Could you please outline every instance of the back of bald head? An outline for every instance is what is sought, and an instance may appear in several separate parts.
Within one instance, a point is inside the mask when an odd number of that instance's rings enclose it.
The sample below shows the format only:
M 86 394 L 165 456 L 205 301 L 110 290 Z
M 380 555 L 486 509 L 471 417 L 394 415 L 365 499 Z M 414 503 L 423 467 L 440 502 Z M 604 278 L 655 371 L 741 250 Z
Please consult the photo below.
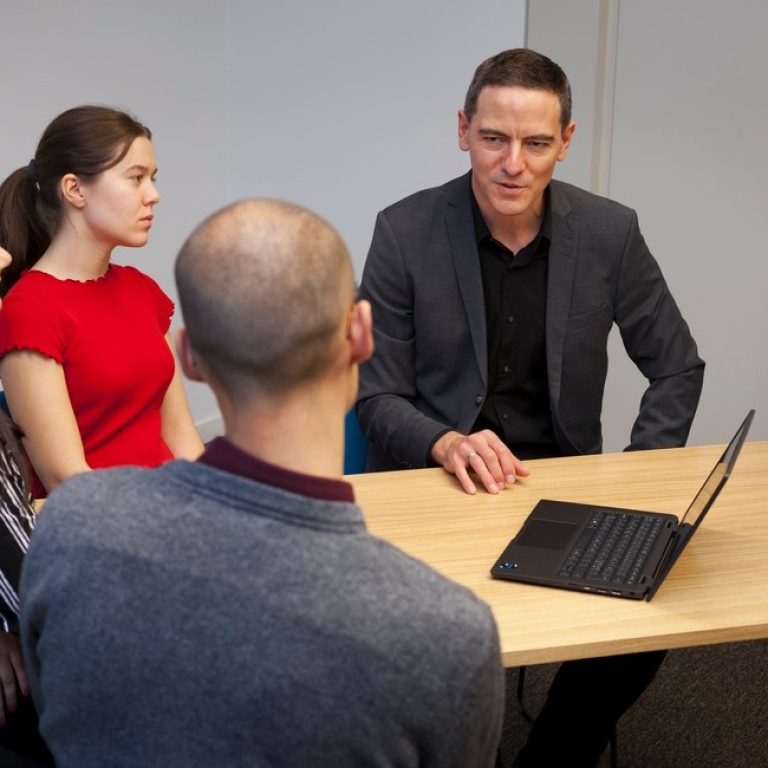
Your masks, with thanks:
M 184 244 L 176 260 L 175 274 L 181 308 L 190 343 L 207 373 L 235 394 L 237 390 L 255 386 L 267 391 L 285 389 L 323 375 L 335 357 L 344 334 L 345 317 L 354 299 L 354 276 L 349 254 L 338 233 L 322 218 L 299 206 L 279 200 L 243 200 L 215 213 L 199 225 Z

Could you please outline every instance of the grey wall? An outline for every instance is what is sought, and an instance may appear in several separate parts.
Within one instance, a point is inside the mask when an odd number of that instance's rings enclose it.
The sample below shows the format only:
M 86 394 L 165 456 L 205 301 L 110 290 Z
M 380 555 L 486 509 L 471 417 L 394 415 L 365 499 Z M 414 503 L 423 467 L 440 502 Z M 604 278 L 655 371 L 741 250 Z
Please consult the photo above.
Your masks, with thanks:
M 763 299 L 768 281 L 763 241 L 757 238 L 765 194 L 758 184 L 766 175 L 768 160 L 761 134 L 768 108 L 762 76 L 768 69 L 768 52 L 760 37 L 768 25 L 768 6 L 760 0 L 673 0 L 582 0 L 578 3 L 544 0 L 491 0 L 470 18 L 459 0 L 393 0 L 385 4 L 341 0 L 320 4 L 303 1 L 134 0 L 131 5 L 111 0 L 0 0 L 0 90 L 4 98 L 0 148 L 0 177 L 28 161 L 43 126 L 59 111 L 75 104 L 94 101 L 127 107 L 154 128 L 162 201 L 148 247 L 114 255 L 151 273 L 173 296 L 172 259 L 184 238 L 203 215 L 245 194 L 286 197 L 318 210 L 339 228 L 361 270 L 376 211 L 409 191 L 438 183 L 466 169 L 468 160 L 456 147 L 456 111 L 475 65 L 488 54 L 525 42 L 537 48 L 561 62 L 573 81 L 578 129 L 569 159 L 557 169 L 559 177 L 590 188 L 594 175 L 595 102 L 599 95 L 600 10 L 616 9 L 615 97 L 608 141 L 608 194 L 636 208 L 644 231 L 693 330 L 708 365 L 704 395 L 691 440 L 696 443 L 723 442 L 748 406 L 759 409 L 752 437 L 768 439 L 768 358 L 763 340 L 767 329 Z M 614 338 L 605 411 L 606 447 L 619 450 L 625 444 L 643 385 Z M 194 416 L 207 435 L 219 428 L 218 412 L 206 387 L 187 385 Z
M 229 1 L 228 131 L 229 163 L 228 189 L 233 197 L 264 194 L 292 199 L 314 209 L 337 226 L 348 244 L 360 274 L 369 244 L 376 213 L 384 206 L 420 188 L 437 185 L 468 169 L 468 161 L 457 145 L 457 114 L 474 69 L 483 59 L 501 49 L 523 44 L 525 27 L 525 0 L 492 0 L 482 3 L 486 21 L 476 33 L 469 29 L 466 4 L 457 0 L 396 0 L 378 4 L 358 0 L 257 2 Z
M 766 205 L 764 181 L 768 174 L 768 157 L 763 138 L 768 112 L 765 78 L 768 66 L 765 32 L 768 27 L 768 5 L 760 0 L 672 0 L 582 0 L 577 5 L 551 0 L 529 0 L 527 43 L 559 61 L 573 82 L 577 128 L 572 155 L 558 168 L 558 177 L 590 188 L 595 150 L 591 143 L 596 89 L 604 74 L 597 63 L 601 11 L 615 15 L 615 61 L 611 132 L 605 138 L 610 162 L 607 195 L 637 209 L 645 238 L 658 259 L 707 363 L 704 391 L 690 443 L 726 442 L 750 406 L 759 411 L 749 439 L 768 439 L 768 356 L 765 339 L 768 328 L 765 301 L 768 278 L 765 238 L 761 237 Z M 604 413 L 607 450 L 618 450 L 625 445 L 644 383 L 624 355 L 618 338 L 611 339 L 611 371 Z
M 176 252 L 191 229 L 209 212 L 242 196 L 260 195 L 287 198 L 313 208 L 335 224 L 349 244 L 359 275 L 378 209 L 417 188 L 438 184 L 469 167 L 456 142 L 456 115 L 475 65 L 496 51 L 524 43 L 526 5 L 524 0 L 485 0 L 481 15 L 457 0 L 390 0 L 386 3 L 344 0 L 315 3 L 310 0 L 175 0 L 122 2 L 107 0 L 0 0 L 0 92 L 4 95 L 0 150 L 0 178 L 29 160 L 43 127 L 57 112 L 80 103 L 97 102 L 126 107 L 153 128 L 162 196 L 149 245 L 138 251 L 115 252 L 115 261 L 132 263 L 154 276 L 173 297 L 172 263 Z M 193 415 L 207 438 L 221 426 L 214 400 L 203 385 L 187 384 Z

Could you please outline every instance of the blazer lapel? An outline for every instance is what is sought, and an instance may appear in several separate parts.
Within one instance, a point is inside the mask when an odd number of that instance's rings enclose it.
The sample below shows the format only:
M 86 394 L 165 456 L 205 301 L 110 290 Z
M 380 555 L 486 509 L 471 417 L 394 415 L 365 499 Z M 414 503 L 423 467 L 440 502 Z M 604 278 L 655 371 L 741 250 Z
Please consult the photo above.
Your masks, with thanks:
M 571 209 L 570 204 L 556 181 L 550 183 L 550 204 L 552 208 L 552 242 L 549 253 L 546 322 L 546 348 L 548 379 L 551 401 L 555 404 L 559 403 L 562 370 L 563 354 L 573 286 L 576 255 L 577 234 L 574 223 L 570 216 Z
M 470 174 L 466 174 L 455 182 L 449 193 L 445 217 L 449 244 L 469 327 L 476 359 L 483 385 L 487 387 L 487 341 L 485 323 L 485 312 L 482 279 L 479 263 L 479 256 L 470 199 Z

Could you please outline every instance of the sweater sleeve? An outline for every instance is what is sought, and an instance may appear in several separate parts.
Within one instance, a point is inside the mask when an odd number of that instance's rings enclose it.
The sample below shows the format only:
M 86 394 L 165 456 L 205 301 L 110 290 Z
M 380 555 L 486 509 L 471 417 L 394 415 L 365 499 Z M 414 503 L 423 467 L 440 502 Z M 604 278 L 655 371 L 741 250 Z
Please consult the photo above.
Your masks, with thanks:
M 477 625 L 473 653 L 467 655 L 463 679 L 453 681 L 464 686 L 460 698 L 462 706 L 456 710 L 457 719 L 453 726 L 444 733 L 439 757 L 435 761 L 435 766 L 458 768 L 469 766 L 490 768 L 496 764 L 504 716 L 504 677 L 497 627 L 489 609 L 485 607 L 485 619 Z

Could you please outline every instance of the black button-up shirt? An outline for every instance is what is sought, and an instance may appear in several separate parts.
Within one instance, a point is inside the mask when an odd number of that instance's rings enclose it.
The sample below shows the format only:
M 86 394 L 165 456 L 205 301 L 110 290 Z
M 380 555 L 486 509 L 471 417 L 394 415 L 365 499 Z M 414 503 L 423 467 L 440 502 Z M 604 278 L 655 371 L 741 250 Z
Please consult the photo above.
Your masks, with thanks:
M 545 327 L 548 259 L 552 228 L 548 197 L 545 201 L 545 213 L 538 236 L 516 254 L 492 238 L 473 195 L 472 202 L 484 292 L 488 357 L 488 388 L 483 406 L 472 431 L 489 429 L 496 433 L 520 459 L 529 459 L 561 455 L 554 436 L 550 411 L 546 359 Z

